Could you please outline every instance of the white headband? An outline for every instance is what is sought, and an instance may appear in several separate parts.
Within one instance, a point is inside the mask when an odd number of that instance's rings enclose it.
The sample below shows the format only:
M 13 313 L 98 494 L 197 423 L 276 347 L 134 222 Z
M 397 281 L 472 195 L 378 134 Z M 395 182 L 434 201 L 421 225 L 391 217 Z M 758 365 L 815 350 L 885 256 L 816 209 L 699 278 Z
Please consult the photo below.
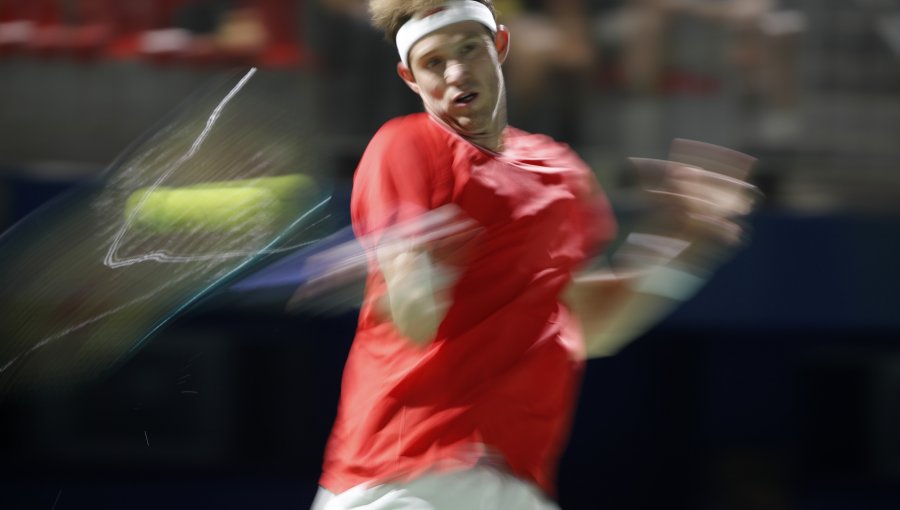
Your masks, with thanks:
M 408 66 L 408 55 L 413 45 L 425 36 L 439 29 L 452 24 L 467 21 L 475 21 L 490 29 L 492 33 L 496 33 L 497 26 L 491 11 L 486 5 L 472 0 L 450 0 L 440 6 L 440 10 L 424 17 L 415 17 L 406 22 L 399 30 L 396 37 L 396 42 L 401 61 Z

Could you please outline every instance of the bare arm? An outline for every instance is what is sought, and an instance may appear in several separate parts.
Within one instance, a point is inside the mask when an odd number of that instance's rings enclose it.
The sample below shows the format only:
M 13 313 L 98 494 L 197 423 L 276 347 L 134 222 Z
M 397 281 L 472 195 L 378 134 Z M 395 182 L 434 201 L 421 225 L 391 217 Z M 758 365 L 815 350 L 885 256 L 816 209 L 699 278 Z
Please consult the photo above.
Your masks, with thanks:
M 598 270 L 576 276 L 566 293 L 565 300 L 570 308 L 580 319 L 584 333 L 589 358 L 614 355 L 622 348 L 648 330 L 674 310 L 679 304 L 693 296 L 703 285 L 715 263 L 707 259 L 702 263 L 688 261 L 696 257 L 687 251 L 675 260 L 646 266 L 636 270 L 614 270 L 610 268 Z M 706 268 L 703 272 L 685 267 L 695 268 L 701 265 Z M 696 252 L 703 252 L 702 248 L 697 247 Z
M 425 344 L 433 338 L 449 307 L 450 303 L 448 288 L 455 279 L 455 275 L 448 269 L 441 267 L 434 263 L 431 254 L 425 249 L 406 249 L 398 250 L 393 247 L 377 249 L 378 260 L 387 285 L 388 293 L 381 309 L 388 313 L 397 330 L 417 344 Z

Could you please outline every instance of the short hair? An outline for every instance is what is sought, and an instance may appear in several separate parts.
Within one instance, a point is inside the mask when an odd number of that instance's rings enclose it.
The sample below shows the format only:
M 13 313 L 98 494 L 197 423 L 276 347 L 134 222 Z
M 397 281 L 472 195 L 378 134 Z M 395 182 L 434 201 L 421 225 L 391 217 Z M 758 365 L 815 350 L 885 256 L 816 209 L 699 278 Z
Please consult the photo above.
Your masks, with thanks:
M 401 27 L 417 13 L 436 8 L 444 4 L 447 0 L 369 0 L 369 12 L 372 25 L 376 28 L 384 32 L 386 38 L 392 43 L 396 43 L 396 36 Z M 493 0 L 471 0 L 485 5 L 489 8 L 496 19 L 497 14 L 493 4 Z

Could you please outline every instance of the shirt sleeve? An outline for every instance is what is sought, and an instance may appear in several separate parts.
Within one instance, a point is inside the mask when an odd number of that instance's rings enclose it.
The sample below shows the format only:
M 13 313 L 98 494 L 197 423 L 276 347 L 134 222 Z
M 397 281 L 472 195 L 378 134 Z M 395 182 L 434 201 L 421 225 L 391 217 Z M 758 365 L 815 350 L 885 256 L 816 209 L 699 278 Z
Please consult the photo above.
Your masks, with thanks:
M 590 167 L 573 153 L 572 165 L 577 171 L 573 174 L 574 180 L 571 184 L 574 193 L 578 200 L 578 205 L 571 220 L 580 225 L 583 233 L 583 249 L 588 258 L 600 255 L 617 236 L 618 225 L 613 210 L 606 195 Z
M 589 257 L 596 256 L 603 252 L 616 237 L 618 229 L 617 221 L 607 197 L 594 177 L 589 171 L 590 191 L 583 198 L 581 202 L 581 214 L 586 227 L 586 242 L 585 250 Z
M 359 238 L 377 242 L 379 232 L 390 226 L 412 219 L 433 208 L 432 202 L 434 165 L 428 141 L 422 133 L 415 130 L 415 124 L 403 118 L 388 122 L 376 134 L 368 145 L 355 174 L 351 202 L 351 214 L 354 230 Z

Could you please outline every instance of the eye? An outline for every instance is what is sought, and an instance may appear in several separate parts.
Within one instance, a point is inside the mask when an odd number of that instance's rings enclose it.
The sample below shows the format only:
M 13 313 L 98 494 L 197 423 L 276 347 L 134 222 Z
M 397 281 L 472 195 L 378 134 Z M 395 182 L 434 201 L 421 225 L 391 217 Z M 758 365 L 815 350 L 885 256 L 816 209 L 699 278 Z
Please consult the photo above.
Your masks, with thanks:
M 443 63 L 443 59 L 436 57 L 429 57 L 425 63 L 425 67 L 429 69 L 434 69 L 440 67 Z
M 474 43 L 470 42 L 463 45 L 460 51 L 461 51 L 462 54 L 469 54 L 473 52 L 477 49 L 477 45 Z

